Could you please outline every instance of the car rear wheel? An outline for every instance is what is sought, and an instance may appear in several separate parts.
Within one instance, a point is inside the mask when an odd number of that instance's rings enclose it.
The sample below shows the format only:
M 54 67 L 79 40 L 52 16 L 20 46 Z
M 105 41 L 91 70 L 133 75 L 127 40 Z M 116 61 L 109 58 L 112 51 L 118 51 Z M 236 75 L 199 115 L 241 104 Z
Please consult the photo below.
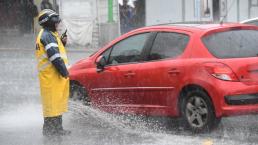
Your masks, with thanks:
M 183 100 L 181 102 L 181 112 L 184 124 L 184 126 L 188 129 L 189 129 L 194 132 L 210 131 L 218 125 L 221 119 L 220 118 L 216 118 L 212 103 L 207 93 L 202 90 L 197 89 L 195 90 L 190 90 L 186 93 L 184 94 L 187 96 L 183 96 Z
M 89 97 L 87 92 L 85 88 L 81 85 L 80 84 L 75 82 L 71 82 L 70 85 L 70 99 L 74 101 L 82 101 L 83 104 L 88 106 L 89 104 L 90 106 L 90 97 Z

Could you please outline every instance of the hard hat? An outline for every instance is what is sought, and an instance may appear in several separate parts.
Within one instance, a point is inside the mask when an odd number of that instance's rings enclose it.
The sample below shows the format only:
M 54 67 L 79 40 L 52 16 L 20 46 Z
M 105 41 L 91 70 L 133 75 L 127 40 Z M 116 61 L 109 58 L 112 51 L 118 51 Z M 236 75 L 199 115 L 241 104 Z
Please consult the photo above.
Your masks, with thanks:
M 61 20 L 59 17 L 59 15 L 54 11 L 50 9 L 45 9 L 43 10 L 39 13 L 38 20 L 39 25 L 44 26 L 51 24 L 59 23 Z

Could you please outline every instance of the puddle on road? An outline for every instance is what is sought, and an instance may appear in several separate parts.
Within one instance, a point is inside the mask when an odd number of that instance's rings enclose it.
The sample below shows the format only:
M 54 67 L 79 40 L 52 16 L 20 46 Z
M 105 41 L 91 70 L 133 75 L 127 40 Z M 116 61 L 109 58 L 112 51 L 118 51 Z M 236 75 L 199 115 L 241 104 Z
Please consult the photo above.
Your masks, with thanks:
M 1 130 L 6 129 L 11 129 L 23 128 L 39 126 L 39 125 L 42 126 L 42 122 L 43 122 L 42 116 L 41 105 L 37 104 L 31 104 L 27 105 L 18 105 L 15 107 L 13 106 L 7 109 L 6 109 L 0 113 L 0 128 Z
M 90 117 L 96 118 L 96 119 L 101 121 L 104 124 L 109 124 L 109 125 L 119 129 L 126 133 L 130 134 L 140 134 L 148 136 L 152 136 L 158 140 L 162 140 L 163 143 L 167 144 L 171 144 L 172 138 L 174 139 L 178 138 L 183 145 L 182 138 L 187 138 L 184 143 L 188 142 L 190 137 L 195 141 L 202 140 L 206 141 L 210 137 L 215 143 L 213 144 L 224 144 L 231 143 L 236 145 L 239 144 L 250 144 L 258 142 L 257 138 L 258 136 L 257 132 L 258 128 L 257 116 L 244 116 L 224 118 L 220 126 L 210 133 L 197 134 L 193 134 L 189 132 L 184 130 L 178 126 L 178 121 L 174 119 L 170 118 L 162 117 L 149 117 L 133 115 L 116 115 L 103 112 L 93 108 L 81 105 L 77 102 L 70 102 L 70 108 L 72 112 L 76 112 L 85 118 Z M 253 124 L 250 126 L 247 124 Z
M 90 107 L 84 106 L 76 102 L 69 102 L 69 113 L 64 116 L 65 127 L 73 130 L 74 135 L 71 136 L 70 139 L 64 139 L 65 142 L 69 141 L 70 143 L 74 143 L 74 141 L 85 142 L 84 137 L 80 138 L 81 132 L 80 134 L 79 129 L 88 132 L 87 127 L 91 128 L 91 125 L 99 125 L 94 133 L 97 136 L 89 136 L 89 138 L 93 138 L 92 141 L 100 135 L 103 128 L 107 128 L 111 131 L 122 133 L 123 139 L 119 139 L 119 135 L 112 136 L 114 142 L 126 139 L 125 144 L 132 138 L 141 140 L 141 144 L 149 143 L 147 144 L 173 144 L 176 139 L 179 144 L 200 144 L 201 141 L 210 138 L 217 144 L 226 144 L 230 142 L 236 144 L 238 138 L 243 141 L 246 139 L 244 134 L 251 131 L 243 129 L 245 119 L 242 120 L 242 125 L 236 121 L 234 121 L 234 118 L 230 119 L 225 119 L 227 123 L 223 123 L 224 127 L 219 128 L 219 131 L 216 131 L 210 134 L 198 135 L 192 135 L 183 131 L 179 131 L 171 126 L 171 119 L 139 116 L 117 115 L 106 113 Z M 33 137 L 38 144 L 45 144 L 41 133 L 43 120 L 41 106 L 40 104 L 21 104 L 17 106 L 9 106 L 9 108 L 5 108 L 3 112 L 0 112 L 0 140 L 4 140 L 5 144 L 11 143 L 14 144 L 27 144 Z M 71 122 L 76 118 L 71 118 L 74 114 L 83 122 L 75 126 L 76 122 Z M 240 128 L 235 127 L 235 130 L 231 130 L 227 129 L 235 125 L 233 122 L 237 123 Z M 87 118 L 94 118 L 97 122 L 92 123 L 87 122 Z M 220 137 L 216 137 L 216 134 L 220 134 Z M 245 144 L 248 140 L 246 141 L 239 144 Z M 77 137 L 73 136 L 76 134 L 80 135 Z M 87 126 L 82 126 L 85 122 Z M 253 138 L 258 133 L 254 133 Z M 17 140 L 12 140 L 13 136 Z M 250 142 L 257 142 L 254 140 Z M 242 138 L 238 137 L 242 135 Z M 54 143 L 51 140 L 50 143 Z M 230 121 L 232 122 L 232 126 L 231 125 Z M 70 127 L 76 127 L 74 128 L 69 128 Z

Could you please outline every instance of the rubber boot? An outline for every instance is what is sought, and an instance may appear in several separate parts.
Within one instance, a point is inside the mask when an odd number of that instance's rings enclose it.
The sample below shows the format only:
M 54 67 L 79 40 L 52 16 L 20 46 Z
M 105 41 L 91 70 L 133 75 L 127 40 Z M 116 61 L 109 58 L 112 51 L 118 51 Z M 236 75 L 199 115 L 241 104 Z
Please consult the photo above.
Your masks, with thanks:
M 44 118 L 43 131 L 43 135 L 46 136 L 52 136 L 56 134 L 55 124 L 54 120 L 56 119 L 53 117 L 46 117 Z
M 64 130 L 62 124 L 62 116 L 59 116 L 55 119 L 57 119 L 56 130 L 58 135 L 64 136 L 65 135 L 70 135 L 71 133 L 72 132 L 68 130 Z

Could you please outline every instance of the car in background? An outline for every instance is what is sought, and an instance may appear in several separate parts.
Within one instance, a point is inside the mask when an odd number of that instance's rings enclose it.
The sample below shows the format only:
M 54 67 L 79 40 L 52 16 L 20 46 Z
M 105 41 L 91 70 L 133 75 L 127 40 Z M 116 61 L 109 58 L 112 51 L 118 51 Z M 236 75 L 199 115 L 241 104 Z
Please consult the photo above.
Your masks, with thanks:
M 258 17 L 254 18 L 242 21 L 239 23 L 246 24 L 254 25 L 258 26 Z
M 180 24 L 152 26 L 138 29 L 121 36 L 110 43 L 91 56 L 81 60 L 75 64 L 69 69 L 71 84 L 71 97 L 78 97 L 86 103 L 103 111 L 114 113 L 138 114 L 143 115 L 180 117 L 185 127 L 195 132 L 210 130 L 218 125 L 222 117 L 243 114 L 258 113 L 258 44 L 256 39 L 258 38 L 258 27 L 249 25 L 237 24 L 227 24 Z

